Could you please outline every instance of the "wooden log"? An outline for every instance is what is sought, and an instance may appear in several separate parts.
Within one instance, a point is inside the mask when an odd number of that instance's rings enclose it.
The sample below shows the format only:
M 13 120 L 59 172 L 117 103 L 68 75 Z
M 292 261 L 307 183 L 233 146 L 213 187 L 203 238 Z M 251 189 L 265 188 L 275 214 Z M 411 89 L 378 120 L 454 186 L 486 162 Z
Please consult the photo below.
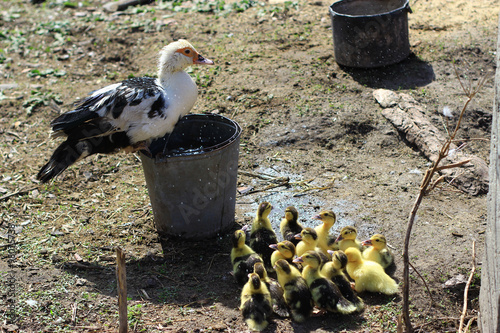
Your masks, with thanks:
M 118 0 L 120 1 L 115 1 L 109 2 L 103 5 L 103 7 L 104 11 L 109 12 L 124 11 L 127 7 L 131 6 L 148 4 L 154 1 L 155 0 Z
M 390 121 L 400 132 L 404 134 L 407 141 L 416 147 L 432 162 L 436 161 L 440 150 L 446 140 L 445 134 L 432 124 L 430 120 L 426 115 L 423 108 L 409 95 L 404 93 L 398 94 L 386 90 L 381 89 L 374 91 L 374 96 L 381 105 L 386 108 L 382 111 L 382 115 Z M 440 164 L 444 166 L 459 163 L 463 161 L 469 160 L 469 162 L 460 167 L 454 168 L 441 168 L 440 173 L 453 185 L 459 189 L 472 195 L 476 195 L 487 193 L 489 180 L 487 163 L 480 158 L 474 155 L 469 155 L 458 149 L 453 143 L 450 147 L 450 155 Z
M 493 112 L 490 154 L 490 167 L 489 171 L 490 179 L 490 184 L 487 203 L 488 215 L 486 232 L 485 233 L 485 247 L 483 265 L 481 272 L 481 285 L 479 301 L 480 305 L 480 310 L 479 321 L 481 332 L 500 332 L 500 261 L 499 257 L 500 249 L 500 66 L 500 33 L 497 41 L 496 64 L 495 87 L 495 96 Z M 500 28 L 500 19 L 499 21 L 499 30 Z
M 119 315 L 119 333 L 127 333 L 128 329 L 127 310 L 127 287 L 126 276 L 125 255 L 121 248 L 117 247 L 116 250 L 117 256 L 116 260 L 117 264 L 116 270 L 118 295 Z

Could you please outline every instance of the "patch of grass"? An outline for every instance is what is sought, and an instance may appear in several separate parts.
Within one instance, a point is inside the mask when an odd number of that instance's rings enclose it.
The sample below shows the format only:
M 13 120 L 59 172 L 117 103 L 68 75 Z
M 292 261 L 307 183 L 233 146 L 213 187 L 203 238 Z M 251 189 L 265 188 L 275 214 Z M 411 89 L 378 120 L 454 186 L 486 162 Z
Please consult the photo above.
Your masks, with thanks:
M 55 94 L 49 91 L 31 90 L 31 96 L 22 105 L 25 109 L 28 115 L 30 115 L 38 108 L 42 106 L 49 106 L 50 102 L 53 101 L 58 105 L 62 104 L 62 100 L 60 98 L 58 94 Z
M 135 305 L 131 305 L 127 307 L 127 316 L 128 322 L 131 327 L 135 327 L 136 325 L 140 324 L 142 316 L 142 304 L 137 304 Z

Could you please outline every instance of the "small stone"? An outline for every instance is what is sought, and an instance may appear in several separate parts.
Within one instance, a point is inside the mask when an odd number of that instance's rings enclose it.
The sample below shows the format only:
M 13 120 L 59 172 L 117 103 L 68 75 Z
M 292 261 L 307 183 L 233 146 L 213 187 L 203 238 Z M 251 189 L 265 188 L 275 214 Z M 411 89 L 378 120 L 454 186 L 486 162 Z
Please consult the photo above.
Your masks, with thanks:
M 442 286 L 443 289 L 457 290 L 464 289 L 467 282 L 467 278 L 464 274 L 460 274 L 445 282 Z
M 63 261 L 63 257 L 57 254 L 56 254 L 52 256 L 52 261 L 53 263 L 57 263 Z
M 65 234 L 61 231 L 59 230 L 55 230 L 51 232 L 50 235 L 53 236 L 62 236 Z
M 87 281 L 87 280 L 83 278 L 78 278 L 80 279 L 77 279 L 75 284 L 77 285 L 75 286 L 82 286 L 86 285 Z
M 375 98 L 380 105 L 384 108 L 388 108 L 397 105 L 399 101 L 399 96 L 394 92 L 390 90 L 384 89 L 378 89 L 373 92 L 374 99 Z

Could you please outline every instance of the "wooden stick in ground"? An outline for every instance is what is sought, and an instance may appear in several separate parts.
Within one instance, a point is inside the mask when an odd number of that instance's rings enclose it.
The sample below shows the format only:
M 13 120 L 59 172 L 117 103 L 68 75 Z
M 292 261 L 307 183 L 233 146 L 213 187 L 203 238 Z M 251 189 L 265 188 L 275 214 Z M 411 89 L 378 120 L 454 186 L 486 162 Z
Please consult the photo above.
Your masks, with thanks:
M 460 318 L 459 331 L 457 332 L 461 333 L 464 331 L 462 331 L 467 311 L 468 293 L 476 269 L 475 256 L 475 241 L 473 241 L 472 246 L 472 267 L 471 272 L 464 291 L 464 302 L 462 314 Z
M 117 256 L 117 266 L 116 271 L 118 287 L 118 295 L 119 317 L 119 333 L 127 333 L 128 328 L 127 315 L 127 289 L 126 276 L 125 255 L 121 248 L 117 246 L 116 250 Z

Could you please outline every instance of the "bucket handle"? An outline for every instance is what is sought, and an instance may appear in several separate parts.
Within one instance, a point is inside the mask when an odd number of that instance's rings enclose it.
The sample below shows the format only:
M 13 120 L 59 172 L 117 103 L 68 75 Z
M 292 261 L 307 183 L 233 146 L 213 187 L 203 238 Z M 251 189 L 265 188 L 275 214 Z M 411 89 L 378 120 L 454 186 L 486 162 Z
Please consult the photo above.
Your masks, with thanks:
M 413 12 L 410 6 L 409 2 L 407 2 L 405 6 L 406 11 L 409 13 L 413 13 Z

